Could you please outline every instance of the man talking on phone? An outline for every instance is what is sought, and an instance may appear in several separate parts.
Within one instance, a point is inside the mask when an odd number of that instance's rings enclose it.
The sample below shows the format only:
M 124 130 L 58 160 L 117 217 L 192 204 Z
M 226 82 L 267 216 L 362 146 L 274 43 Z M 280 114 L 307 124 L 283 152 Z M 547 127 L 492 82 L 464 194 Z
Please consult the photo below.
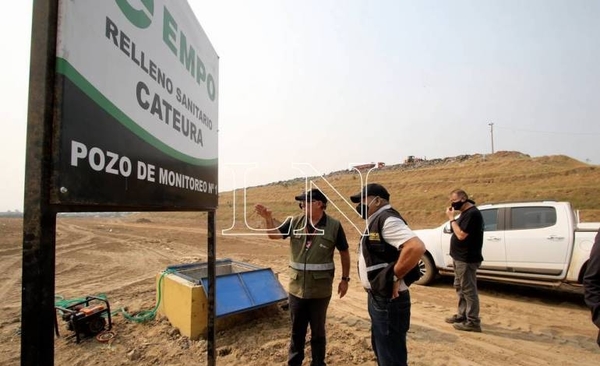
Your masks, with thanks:
M 455 330 L 481 332 L 479 312 L 480 308 L 477 286 L 476 272 L 483 260 L 482 252 L 484 223 L 483 218 L 474 201 L 470 200 L 466 192 L 461 189 L 456 189 L 450 193 L 450 205 L 446 210 L 446 214 L 450 222 L 452 233 L 450 245 L 450 256 L 452 257 L 455 275 L 454 284 L 458 299 L 458 309 L 456 314 L 444 320 L 448 323 L 452 323 Z M 455 218 L 457 212 L 461 215 Z

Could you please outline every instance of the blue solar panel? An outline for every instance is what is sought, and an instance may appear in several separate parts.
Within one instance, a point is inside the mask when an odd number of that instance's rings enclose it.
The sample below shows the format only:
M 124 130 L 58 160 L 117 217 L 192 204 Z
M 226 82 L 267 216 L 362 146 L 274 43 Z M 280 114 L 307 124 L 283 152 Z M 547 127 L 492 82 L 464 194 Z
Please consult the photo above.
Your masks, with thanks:
M 217 317 L 250 310 L 264 306 L 283 300 L 287 298 L 287 294 L 270 268 L 217 276 L 216 279 L 216 291 L 215 295 L 216 315 Z M 202 278 L 201 282 L 206 295 L 208 298 L 208 278 Z

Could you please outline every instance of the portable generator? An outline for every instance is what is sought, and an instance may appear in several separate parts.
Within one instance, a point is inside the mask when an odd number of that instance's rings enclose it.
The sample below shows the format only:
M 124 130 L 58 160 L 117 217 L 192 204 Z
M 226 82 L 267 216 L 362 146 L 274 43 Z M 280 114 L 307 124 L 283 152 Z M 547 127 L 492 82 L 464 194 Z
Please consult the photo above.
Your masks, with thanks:
M 62 318 L 67 324 L 67 329 L 75 333 L 76 341 L 78 344 L 80 341 L 80 335 L 89 336 L 93 336 L 105 331 L 112 329 L 112 322 L 109 302 L 105 299 L 93 296 L 86 296 L 85 300 L 72 304 L 66 307 L 55 306 L 56 316 L 60 313 Z M 58 321 L 55 317 L 55 328 L 56 336 L 59 338 Z

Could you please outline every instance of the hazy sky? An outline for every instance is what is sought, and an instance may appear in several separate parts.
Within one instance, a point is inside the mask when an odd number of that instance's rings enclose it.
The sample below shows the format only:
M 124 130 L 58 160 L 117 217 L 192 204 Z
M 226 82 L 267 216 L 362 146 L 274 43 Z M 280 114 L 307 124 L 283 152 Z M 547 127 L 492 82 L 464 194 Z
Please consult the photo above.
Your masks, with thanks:
M 390 164 L 400 163 L 409 155 L 430 158 L 492 152 L 490 123 L 494 123 L 494 151 L 513 150 L 536 156 L 563 154 L 594 165 L 600 162 L 600 0 L 401 1 L 325 0 L 188 1 L 219 56 L 219 186 L 222 191 L 244 186 L 241 165 L 254 164 L 256 168 L 248 173 L 248 186 L 293 178 L 302 175 L 292 163 L 310 163 L 320 174 L 345 169 L 354 164 L 381 161 Z M 0 24 L 2 39 L 0 112 L 3 128 L 0 138 L 0 168 L 2 172 L 0 211 L 23 209 L 23 195 L 32 1 L 16 1 Z

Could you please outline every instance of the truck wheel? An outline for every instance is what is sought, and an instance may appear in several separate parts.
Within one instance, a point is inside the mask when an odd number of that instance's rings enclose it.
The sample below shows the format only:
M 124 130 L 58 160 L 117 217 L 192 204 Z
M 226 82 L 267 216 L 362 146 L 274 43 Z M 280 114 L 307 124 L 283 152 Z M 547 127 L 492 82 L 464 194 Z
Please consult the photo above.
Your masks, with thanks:
M 437 274 L 437 270 L 434 264 L 432 259 L 426 254 L 424 254 L 418 264 L 421 272 L 423 276 L 417 281 L 415 281 L 416 284 L 425 286 L 431 284 L 435 278 Z

